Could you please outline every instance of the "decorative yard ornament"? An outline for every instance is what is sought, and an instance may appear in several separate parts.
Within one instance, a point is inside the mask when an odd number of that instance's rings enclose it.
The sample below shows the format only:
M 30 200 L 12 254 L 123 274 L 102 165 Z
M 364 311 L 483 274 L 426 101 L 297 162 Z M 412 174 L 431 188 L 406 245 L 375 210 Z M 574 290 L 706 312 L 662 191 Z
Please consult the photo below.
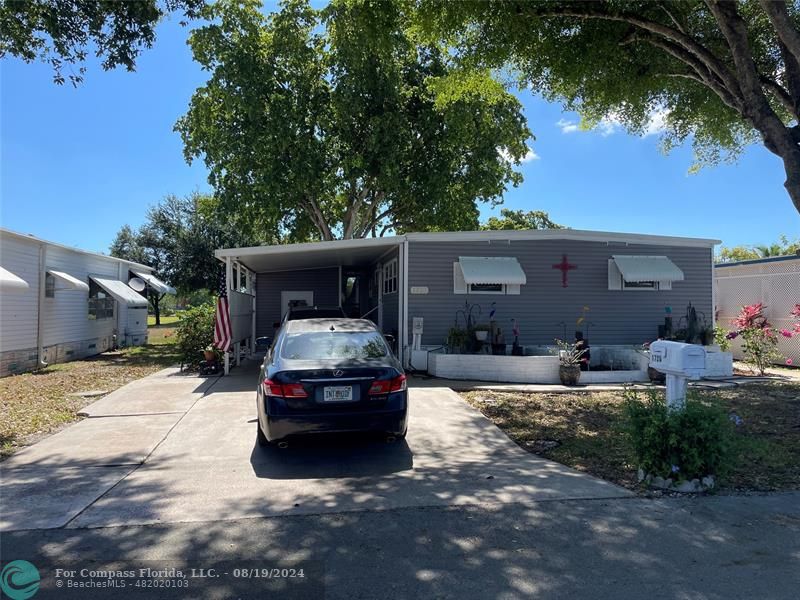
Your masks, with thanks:
M 568 262 L 566 253 L 562 255 L 562 261 L 559 263 L 551 265 L 553 269 L 558 269 L 562 271 L 562 287 L 568 287 L 567 276 L 569 270 L 578 269 L 577 265 L 572 264 Z

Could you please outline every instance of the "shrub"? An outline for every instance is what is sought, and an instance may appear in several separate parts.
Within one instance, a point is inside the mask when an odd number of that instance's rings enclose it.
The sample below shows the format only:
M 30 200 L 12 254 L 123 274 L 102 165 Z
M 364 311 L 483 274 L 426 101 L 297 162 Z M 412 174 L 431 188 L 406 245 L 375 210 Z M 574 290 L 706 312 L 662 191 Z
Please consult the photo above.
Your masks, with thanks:
M 741 335 L 742 339 L 742 349 L 745 355 L 745 360 L 758 371 L 759 375 L 764 375 L 767 367 L 774 363 L 779 362 L 782 357 L 777 348 L 779 334 L 789 338 L 795 334 L 787 330 L 779 331 L 771 325 L 764 314 L 764 307 L 762 303 L 757 303 L 751 305 L 743 306 L 737 318 L 732 320 L 732 324 L 740 329 L 731 332 L 726 336 L 729 340 Z
M 182 317 L 177 327 L 177 333 L 178 347 L 182 358 L 182 362 L 191 366 L 195 366 L 203 360 L 203 351 L 213 343 L 213 328 L 215 308 L 213 304 L 205 304 L 182 311 Z
M 629 390 L 625 392 L 623 407 L 624 430 L 632 446 L 640 468 L 646 473 L 680 481 L 703 477 L 707 475 L 723 476 L 730 468 L 733 458 L 733 425 L 725 411 L 719 406 L 705 402 L 693 393 L 688 394 L 684 410 L 669 410 L 663 397 L 656 390 L 649 390 L 642 399 L 638 393 Z

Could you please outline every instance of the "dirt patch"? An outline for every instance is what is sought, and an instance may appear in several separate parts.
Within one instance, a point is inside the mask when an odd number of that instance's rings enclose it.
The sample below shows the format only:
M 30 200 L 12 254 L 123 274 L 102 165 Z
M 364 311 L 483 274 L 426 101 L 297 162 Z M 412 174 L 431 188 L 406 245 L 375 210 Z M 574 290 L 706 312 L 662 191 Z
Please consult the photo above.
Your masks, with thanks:
M 69 423 L 78 419 L 77 411 L 99 398 L 70 395 L 88 390 L 102 390 L 110 392 L 130 382 L 180 362 L 179 356 L 173 344 L 167 341 L 154 344 L 105 353 L 88 359 L 53 365 L 39 371 L 7 377 L 0 380 L 0 460 L 8 457 L 20 447 L 29 444 Z
M 525 450 L 632 489 L 637 488 L 635 457 L 620 429 L 622 418 L 622 392 L 598 392 L 549 394 L 520 392 L 493 392 L 483 390 L 461 393 L 465 399 L 490 419 Z M 749 384 L 734 388 L 703 392 L 703 396 L 713 402 L 720 403 L 736 422 L 736 465 L 733 471 L 721 484 L 722 489 L 750 491 L 799 490 L 800 486 L 800 383 L 770 382 Z

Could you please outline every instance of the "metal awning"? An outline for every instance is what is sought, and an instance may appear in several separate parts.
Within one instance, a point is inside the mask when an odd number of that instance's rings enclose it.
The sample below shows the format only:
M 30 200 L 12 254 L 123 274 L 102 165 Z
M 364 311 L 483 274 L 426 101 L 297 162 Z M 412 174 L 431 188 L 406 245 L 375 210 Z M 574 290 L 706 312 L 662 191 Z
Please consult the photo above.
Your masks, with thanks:
M 129 287 L 126 283 L 122 281 L 91 276 L 91 279 L 118 301 L 130 307 L 147 307 L 147 299 Z
M 47 274 L 55 278 L 59 285 L 55 288 L 56 291 L 71 290 L 88 292 L 89 288 L 88 284 L 78 279 L 71 275 L 64 272 L 53 270 L 47 270 Z
M 5 269 L 0 266 L 0 290 L 4 291 L 21 292 L 29 289 L 29 284 L 18 276 Z
M 659 281 L 684 281 L 684 272 L 665 256 L 640 256 L 614 255 L 612 257 L 624 280 L 630 282 Z
M 459 257 L 459 263 L 461 267 L 465 283 L 470 284 L 505 284 L 522 285 L 526 284 L 526 276 L 519 263 L 515 257 Z
M 166 293 L 175 294 L 176 290 L 172 287 L 158 279 L 151 273 L 140 271 L 131 271 L 135 276 L 140 278 L 146 282 L 152 289 L 159 293 Z

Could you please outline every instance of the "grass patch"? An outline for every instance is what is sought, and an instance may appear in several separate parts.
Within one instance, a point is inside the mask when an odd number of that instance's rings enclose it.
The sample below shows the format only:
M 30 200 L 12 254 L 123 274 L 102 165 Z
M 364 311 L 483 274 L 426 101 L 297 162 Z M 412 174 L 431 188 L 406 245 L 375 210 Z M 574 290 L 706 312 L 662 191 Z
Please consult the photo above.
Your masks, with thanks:
M 176 315 L 168 316 L 164 316 L 162 315 L 160 319 L 161 323 L 160 327 L 168 325 L 173 325 L 177 324 L 180 320 L 180 316 Z M 147 318 L 147 323 L 149 327 L 155 326 L 155 316 L 149 314 Z
M 465 399 L 490 419 L 524 449 L 542 456 L 629 488 L 637 488 L 635 458 L 627 440 L 620 430 L 622 415 L 622 392 L 599 392 L 552 394 L 492 392 L 480 390 L 461 394 Z M 740 417 L 743 423 L 735 429 L 735 467 L 720 484 L 726 489 L 767 491 L 800 489 L 800 383 L 768 382 L 703 393 L 703 398 L 709 402 L 718 403 L 727 411 Z
M 84 398 L 68 394 L 90 390 L 104 390 L 110 392 L 130 382 L 172 365 L 179 363 L 180 359 L 175 346 L 169 341 L 104 353 L 88 359 L 52 365 L 39 371 L 6 377 L 0 380 L 0 414 L 4 415 L 0 421 L 0 459 L 6 458 L 20 447 L 77 419 L 77 411 L 98 398 Z

